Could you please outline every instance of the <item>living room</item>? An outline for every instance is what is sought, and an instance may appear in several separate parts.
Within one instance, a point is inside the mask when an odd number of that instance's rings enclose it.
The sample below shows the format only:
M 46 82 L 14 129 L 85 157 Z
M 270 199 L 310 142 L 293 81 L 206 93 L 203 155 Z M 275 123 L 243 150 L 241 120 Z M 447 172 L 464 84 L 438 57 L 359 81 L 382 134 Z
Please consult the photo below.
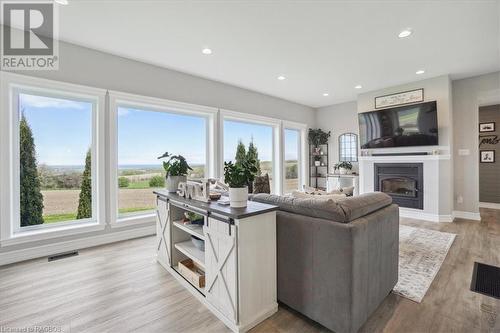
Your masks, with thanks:
M 500 111 L 500 1 L 422 2 L 388 1 L 256 2 L 85 1 L 53 0 L 49 1 L 2 1 L 0 152 L 0 331 L 43 330 L 65 331 L 251 332 L 463 332 L 500 330 L 498 284 L 500 280 L 500 183 L 497 146 Z

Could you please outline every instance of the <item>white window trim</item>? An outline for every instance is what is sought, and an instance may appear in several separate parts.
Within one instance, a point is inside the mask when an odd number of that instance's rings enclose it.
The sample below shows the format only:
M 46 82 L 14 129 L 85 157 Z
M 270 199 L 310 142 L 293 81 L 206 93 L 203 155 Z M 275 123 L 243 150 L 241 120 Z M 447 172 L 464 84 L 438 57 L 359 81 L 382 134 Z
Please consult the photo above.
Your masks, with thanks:
M 300 130 L 300 167 L 299 184 L 301 188 L 307 178 L 307 168 L 305 156 L 307 156 L 307 144 L 306 137 L 307 125 L 302 123 L 281 120 L 274 118 L 251 114 L 222 109 L 219 109 L 219 147 L 218 170 L 219 172 L 218 177 L 223 178 L 224 156 L 224 135 L 223 131 L 224 127 L 224 120 L 232 120 L 240 122 L 270 126 L 273 128 L 273 165 L 274 193 L 282 196 L 283 193 L 285 177 L 284 148 L 284 128 L 291 129 Z
M 296 190 L 302 190 L 304 186 L 308 177 L 308 164 L 307 166 L 308 156 L 307 131 L 308 126 L 302 123 L 287 121 L 282 121 L 282 129 L 283 151 L 281 155 L 283 168 L 282 186 L 283 190 L 285 187 L 286 175 L 285 152 L 285 129 L 299 131 L 299 148 L 298 157 L 299 159 L 298 164 L 299 168 L 298 173 L 299 178 L 298 181 L 299 188 Z
M 144 223 L 151 223 L 155 221 L 156 214 L 154 212 L 138 213 L 123 216 L 119 216 L 118 211 L 118 147 L 117 108 L 122 105 L 152 111 L 163 112 L 173 114 L 197 116 L 205 118 L 206 122 L 206 175 L 212 178 L 215 174 L 215 158 L 217 151 L 215 143 L 217 133 L 216 124 L 217 114 L 218 110 L 215 108 L 193 104 L 179 102 L 163 99 L 114 91 L 109 91 L 109 120 L 108 118 L 109 130 L 109 173 L 108 177 L 109 197 L 109 220 L 112 228 L 122 227 Z
M 104 160 L 105 152 L 104 132 L 105 128 L 104 120 L 105 90 L 11 73 L 0 72 L 1 107 L 3 111 L 0 116 L 0 158 L 0 185 L 3 191 L 8 191 L 14 195 L 3 195 L 0 202 L 0 241 L 2 246 L 53 238 L 104 229 L 105 225 L 105 164 Z M 12 98 L 16 90 L 77 99 L 89 100 L 94 102 L 95 108 L 92 114 L 92 134 L 93 200 L 93 210 L 95 214 L 92 219 L 77 221 L 71 221 L 66 224 L 59 224 L 49 227 L 45 226 L 21 228 L 17 225 L 19 221 L 19 161 L 15 158 L 18 154 L 18 119 L 17 104 Z

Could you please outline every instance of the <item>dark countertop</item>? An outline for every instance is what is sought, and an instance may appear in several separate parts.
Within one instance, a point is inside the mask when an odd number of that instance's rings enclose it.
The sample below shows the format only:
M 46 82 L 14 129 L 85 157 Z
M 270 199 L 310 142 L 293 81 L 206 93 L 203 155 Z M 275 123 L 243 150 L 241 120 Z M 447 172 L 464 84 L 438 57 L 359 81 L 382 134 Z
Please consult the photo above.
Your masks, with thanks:
M 220 205 L 215 201 L 207 203 L 181 197 L 175 193 L 170 193 L 165 190 L 156 190 L 152 192 L 159 196 L 181 204 L 186 204 L 204 211 L 210 212 L 230 218 L 235 219 L 240 219 L 278 210 L 277 206 L 256 202 L 248 200 L 247 207 L 241 208 L 232 208 L 228 205 Z

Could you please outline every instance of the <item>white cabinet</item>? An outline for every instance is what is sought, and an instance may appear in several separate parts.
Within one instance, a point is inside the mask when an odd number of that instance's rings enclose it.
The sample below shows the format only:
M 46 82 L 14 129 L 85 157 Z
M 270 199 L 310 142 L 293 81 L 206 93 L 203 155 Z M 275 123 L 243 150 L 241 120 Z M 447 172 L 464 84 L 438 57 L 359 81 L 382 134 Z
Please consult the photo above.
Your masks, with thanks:
M 249 201 L 247 209 L 234 209 L 212 203 L 203 203 L 186 199 L 161 191 L 157 191 L 157 237 L 158 245 L 157 260 L 234 332 L 244 332 L 250 329 L 276 312 L 278 307 L 276 285 L 276 207 Z M 203 269 L 205 274 L 205 287 L 195 286 L 180 275 L 178 267 L 179 261 L 190 259 Z M 203 227 L 199 229 L 183 225 L 181 221 L 186 210 L 204 215 Z M 192 235 L 204 241 L 204 251 L 197 249 L 191 242 Z
M 205 242 L 205 253 L 206 279 L 205 290 L 206 300 L 226 317 L 230 320 L 236 323 L 238 311 L 237 286 L 237 248 L 235 232 L 235 226 L 212 218 L 208 218 L 208 226 L 204 226 Z M 231 227 L 231 232 L 228 231 Z
M 158 196 L 157 199 L 156 216 L 157 224 L 156 222 L 157 245 L 157 259 L 160 264 L 165 267 L 170 267 L 171 261 L 171 240 L 170 236 L 171 232 L 170 219 L 170 213 L 169 206 L 166 199 Z

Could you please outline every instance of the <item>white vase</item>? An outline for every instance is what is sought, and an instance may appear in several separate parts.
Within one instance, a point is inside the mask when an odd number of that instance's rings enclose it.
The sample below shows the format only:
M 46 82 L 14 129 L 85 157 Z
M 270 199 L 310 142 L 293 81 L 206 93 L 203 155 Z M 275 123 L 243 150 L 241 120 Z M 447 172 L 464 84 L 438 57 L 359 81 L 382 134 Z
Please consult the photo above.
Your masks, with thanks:
M 185 182 L 187 181 L 187 177 L 185 176 L 170 176 L 170 175 L 166 177 L 166 181 L 165 186 L 166 186 L 166 190 L 171 193 L 175 193 L 177 191 L 179 183 L 181 182 Z
M 230 207 L 235 208 L 240 208 L 245 207 L 247 206 L 248 194 L 248 188 L 246 185 L 245 187 L 237 188 L 229 188 Z
M 347 174 L 348 169 L 344 168 L 339 168 L 339 173 L 343 175 Z
M 322 162 L 318 161 L 313 162 L 315 163 L 315 166 L 319 166 L 322 164 L 320 163 Z

